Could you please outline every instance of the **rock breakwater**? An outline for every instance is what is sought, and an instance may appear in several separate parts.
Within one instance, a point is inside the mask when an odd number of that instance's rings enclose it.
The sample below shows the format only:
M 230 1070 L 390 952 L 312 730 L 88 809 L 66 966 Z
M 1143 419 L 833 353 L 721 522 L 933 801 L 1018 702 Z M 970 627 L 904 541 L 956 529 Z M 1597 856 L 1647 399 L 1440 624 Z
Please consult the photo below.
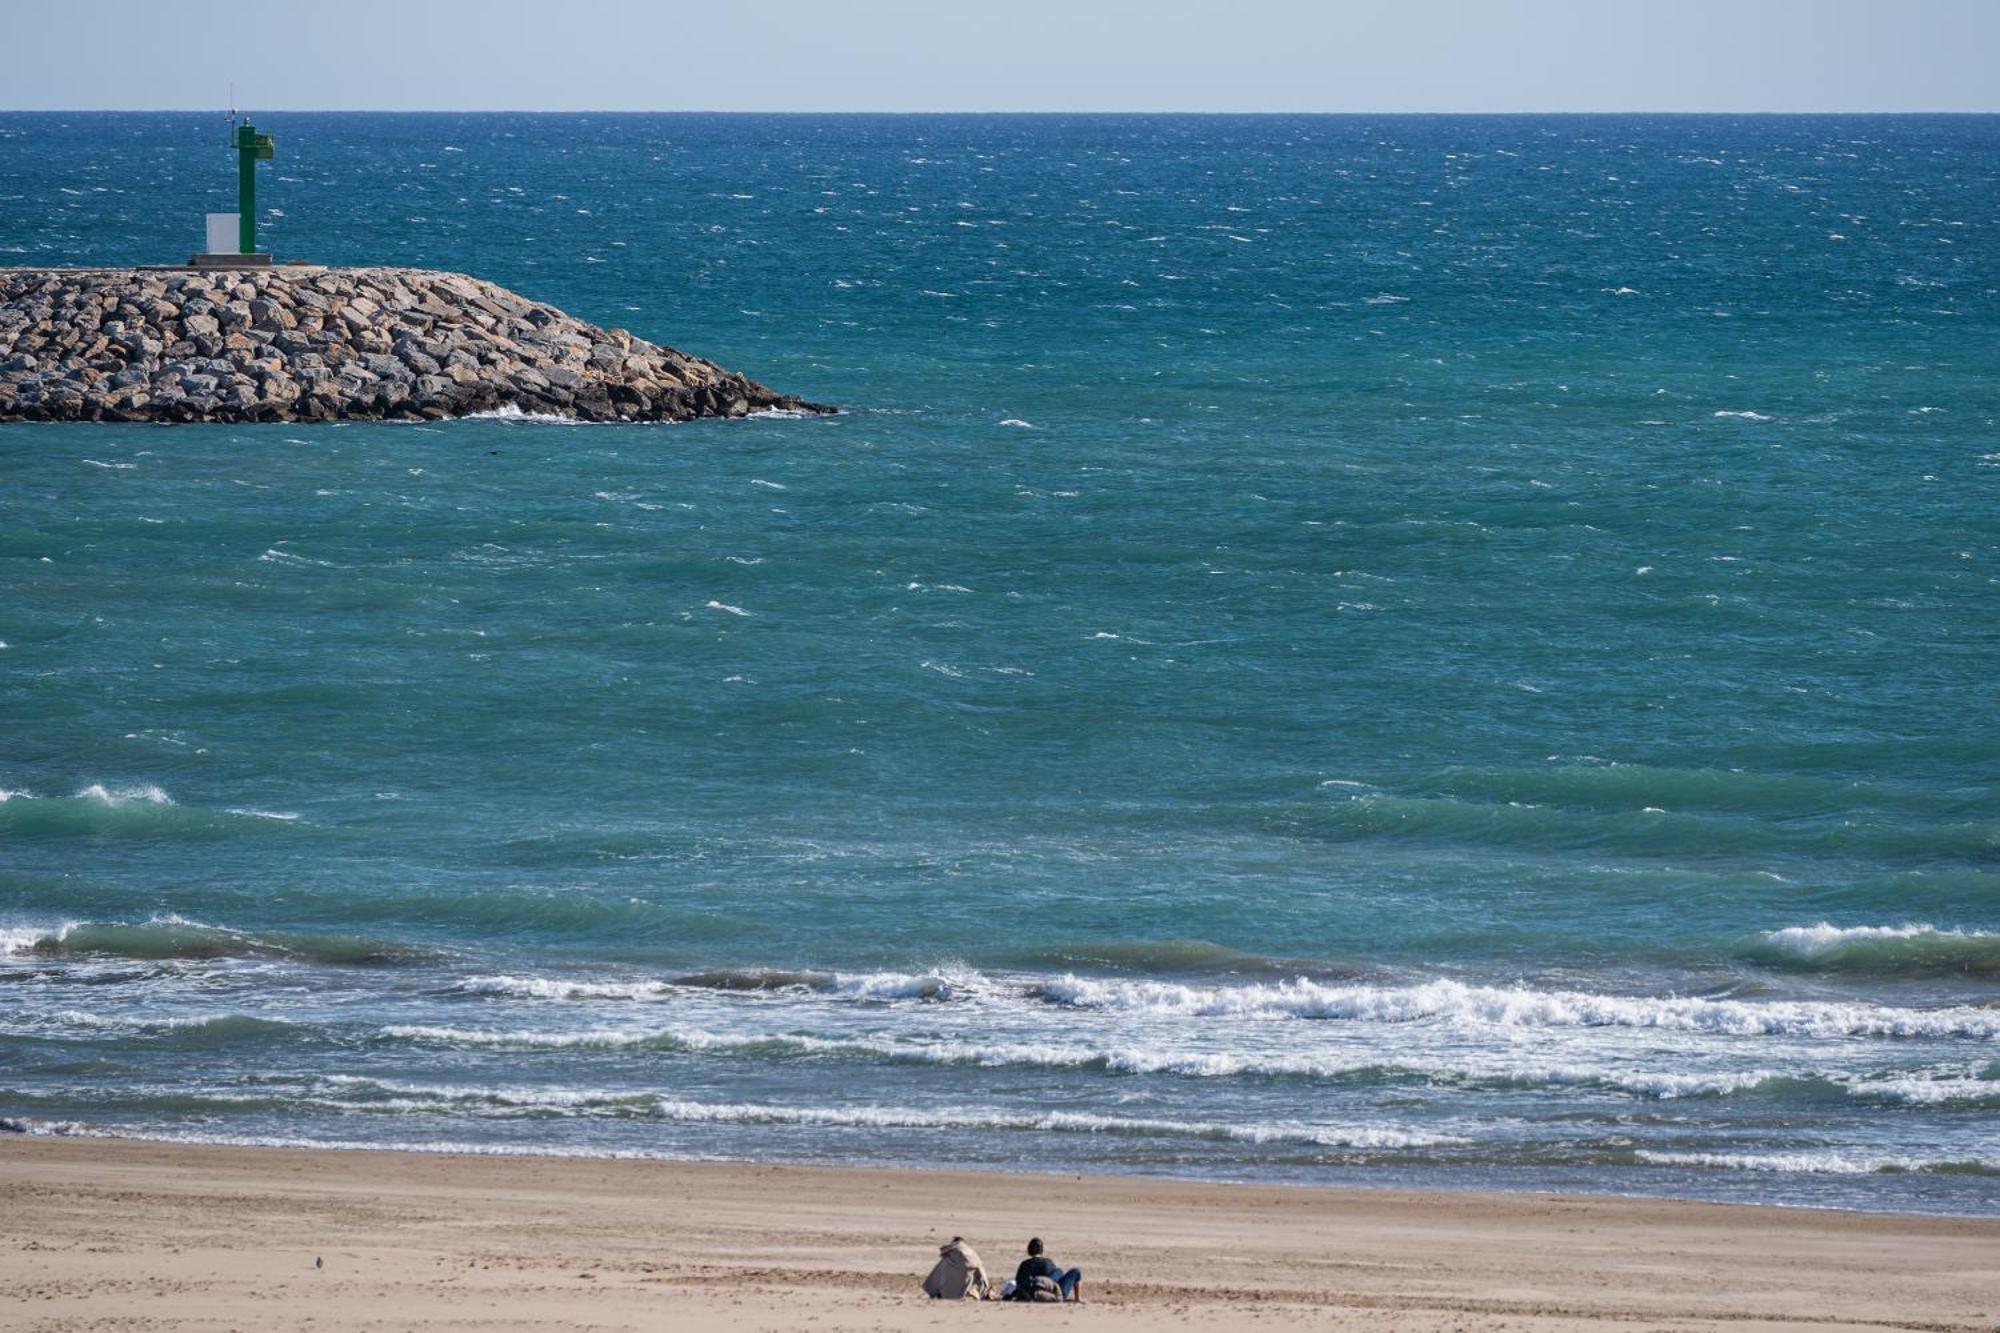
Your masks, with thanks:
M 831 411 L 775 391 L 706 360 L 591 324 L 491 283 L 455 273 L 403 268 L 299 268 L 252 270 L 0 270 L 0 421 L 294 422 L 351 419 L 436 419 L 504 409 L 593 421 L 650 421 L 742 416 L 761 410 Z

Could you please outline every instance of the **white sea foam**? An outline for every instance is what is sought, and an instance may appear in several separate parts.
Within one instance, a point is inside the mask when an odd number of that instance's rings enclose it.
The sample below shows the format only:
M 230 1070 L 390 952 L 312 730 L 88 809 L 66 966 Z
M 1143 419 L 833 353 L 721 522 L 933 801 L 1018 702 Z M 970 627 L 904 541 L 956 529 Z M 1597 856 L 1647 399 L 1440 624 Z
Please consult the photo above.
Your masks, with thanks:
M 1941 930 L 1927 923 L 1913 923 L 1896 926 L 1837 927 L 1826 921 L 1811 926 L 1789 927 L 1767 932 L 1762 936 L 1765 943 L 1775 949 L 1807 959 L 1818 958 L 1853 944 L 1869 941 L 1892 940 L 1934 940 L 1943 942 L 1989 940 L 2000 940 L 2000 933 L 1983 931 Z
M 1758 422 L 1767 422 L 1773 420 L 1772 416 L 1749 410 L 1734 411 L 1728 410 L 1720 410 L 1713 413 L 1714 417 L 1720 419 L 1739 419 Z
M 324 568 L 342 568 L 334 562 L 304 556 L 278 548 L 268 548 L 256 558 L 261 562 Z
M 34 953 L 48 941 L 58 941 L 78 923 L 66 922 L 51 926 L 0 926 L 0 955 L 13 955 Z
M 1304 1019 L 1386 1023 L 1436 1022 L 1526 1029 L 1612 1027 L 1737 1036 L 1951 1038 L 2000 1040 L 2000 1009 L 1961 1005 L 1922 1009 L 1846 1001 L 1755 1001 L 1479 986 L 1447 979 L 1401 986 L 1330 984 L 1299 978 L 1277 982 L 1211 986 L 1175 982 L 1063 975 L 1044 978 L 1005 978 L 954 966 L 923 973 L 816 974 L 742 972 L 703 978 L 598 981 L 520 976 L 477 976 L 463 984 L 470 993 L 553 999 L 654 999 L 689 990 L 791 990 L 851 999 L 985 999 L 1016 1003 L 1026 1000 L 1085 1010 L 1179 1018 Z
M 537 1143 L 531 1146 L 473 1141 L 433 1140 L 410 1142 L 357 1142 L 294 1136 L 162 1131 L 142 1126 L 0 1117 L 0 1128 L 37 1135 L 126 1139 L 147 1142 L 246 1147 L 291 1148 L 360 1152 L 385 1151 L 460 1156 L 529 1157 L 623 1160 L 731 1160 L 648 1150 L 601 1148 L 569 1148 Z
M 978 975 L 962 968 L 946 968 L 919 974 L 892 972 L 860 973 L 742 972 L 685 977 L 678 979 L 643 978 L 604 982 L 516 975 L 475 976 L 460 984 L 465 993 L 514 998 L 573 1000 L 653 1000 L 692 993 L 727 991 L 787 990 L 818 993 L 849 1000 L 872 1001 L 939 998 L 977 989 L 982 983 Z
M 1726 1153 L 1641 1150 L 1635 1154 L 1640 1160 L 1659 1165 L 1690 1166 L 1768 1172 L 1825 1174 L 1869 1174 L 1889 1172 L 1918 1172 L 1954 1169 L 2000 1170 L 2000 1158 L 1930 1158 L 1911 1155 L 1853 1154 L 1830 1150 L 1781 1153 Z
M 1522 1028 L 1594 1026 L 1665 1029 L 1735 1035 L 1938 1037 L 2000 1038 L 2000 1011 L 1963 1006 L 1934 1009 L 1907 1009 L 1852 1002 L 1755 1002 L 1677 997 L 1620 996 L 1582 992 L 1477 986 L 1446 980 L 1408 986 L 1331 986 L 1300 979 L 1273 984 L 1209 987 L 1164 982 L 1093 979 L 1067 975 L 1037 984 L 1035 994 L 1051 1002 L 1083 1008 L 1194 1017 L 1340 1019 L 1379 1022 L 1430 1020 L 1480 1023 Z
M 706 603 L 707 609 L 720 611 L 740 617 L 749 617 L 752 613 L 740 607 L 724 603 L 718 600 L 711 600 Z
M 1859 1077 L 1842 1080 L 1848 1095 L 1862 1100 L 1883 1101 L 1908 1105 L 1946 1107 L 1957 1105 L 2000 1105 L 2000 1078 L 1983 1078 L 1974 1073 L 1960 1072 L 1954 1075 L 1910 1074 Z
M 227 1012 L 189 1015 L 159 1015 L 149 1016 L 110 1014 L 76 1009 L 58 1010 L 51 1016 L 61 1024 L 73 1027 L 157 1033 L 189 1031 L 220 1027 L 247 1026 L 296 1026 L 291 1021 L 266 1015 L 252 1015 Z
M 944 1111 L 887 1106 L 799 1107 L 757 1103 L 711 1103 L 646 1094 L 503 1089 L 409 1089 L 409 1096 L 359 1100 L 334 1097 L 284 1097 L 287 1102 L 347 1111 L 432 1112 L 454 1105 L 460 1110 L 483 1103 L 503 1114 L 528 1112 L 588 1114 L 618 1111 L 684 1124 L 810 1126 L 824 1128 L 1004 1131 L 1146 1137 L 1177 1137 L 1266 1144 L 1293 1144 L 1345 1151 L 1377 1152 L 1452 1145 L 1466 1140 L 1387 1126 L 1315 1124 L 1289 1121 L 1235 1123 L 1121 1117 L 1073 1112 L 1018 1114 L 983 1108 Z M 313 1140 L 256 1136 L 177 1134 L 73 1122 L 8 1119 L 4 1124 L 30 1133 L 95 1137 L 130 1137 L 167 1142 L 217 1142 L 243 1145 L 369 1147 L 373 1144 L 320 1144 Z M 441 1143 L 424 1145 L 383 1144 L 406 1150 L 522 1155 L 642 1157 L 656 1154 L 595 1150 L 582 1151 Z M 214 1100 L 261 1101 L 271 1098 L 225 1093 Z
M 1819 1082 L 1861 1100 L 1928 1106 L 1981 1105 L 2000 1101 L 2000 1082 L 1965 1067 L 1919 1072 L 1861 1073 L 1763 1068 L 1678 1072 L 1582 1064 L 1536 1064 L 1466 1053 L 1436 1059 L 1402 1052 L 1241 1052 L 1133 1044 L 1100 1047 L 1053 1040 L 1026 1043 L 1000 1034 L 989 1040 L 887 1035 L 820 1036 L 799 1032 L 719 1032 L 683 1026 L 635 1028 L 495 1029 L 426 1025 L 391 1025 L 380 1030 L 384 1038 L 504 1050 L 622 1049 L 647 1046 L 717 1057 L 771 1058 L 830 1057 L 932 1065 L 1001 1068 L 1092 1069 L 1131 1075 L 1166 1075 L 1200 1080 L 1274 1077 L 1486 1087 L 1578 1087 L 1661 1101 L 1730 1096 L 1791 1080 Z
M 469 414 L 469 419 L 497 420 L 571 426 L 579 426 L 589 424 L 573 417 L 544 413 L 532 413 L 524 411 L 517 403 L 508 402 L 495 409 Z
M 617 999 L 640 1000 L 660 998 L 674 993 L 678 988 L 667 982 L 654 980 L 607 982 L 592 982 L 547 978 L 500 975 L 472 977 L 461 983 L 459 989 L 467 993 L 518 998 L 554 999 Z
M 885 1129 L 966 1130 L 1075 1133 L 1149 1137 L 1183 1137 L 1264 1144 L 1291 1143 L 1330 1148 L 1389 1150 L 1446 1145 L 1463 1140 L 1388 1126 L 1352 1125 L 1318 1125 L 1292 1121 L 1236 1123 L 1194 1120 L 1124 1117 L 1082 1112 L 1019 1113 L 985 1108 L 938 1110 L 878 1106 L 806 1107 L 748 1103 L 710 1103 L 663 1097 L 656 1102 L 656 1114 L 662 1119 L 695 1123 L 764 1124 Z
M 118 785 L 93 783 L 75 793 L 77 799 L 86 799 L 113 808 L 135 803 L 165 806 L 175 804 L 164 788 L 149 783 Z
M 555 1050 L 577 1048 L 617 1048 L 669 1041 L 694 1047 L 696 1043 L 669 1031 L 634 1031 L 619 1029 L 592 1029 L 560 1031 L 472 1029 L 439 1025 L 399 1024 L 383 1027 L 379 1034 L 389 1038 L 461 1046 L 488 1047 L 509 1050 Z
M 760 1102 L 707 1102 L 641 1089 L 426 1084 L 364 1076 L 336 1075 L 321 1077 L 302 1090 L 276 1086 L 252 1090 L 205 1090 L 198 1095 L 210 1101 L 284 1104 L 353 1113 L 446 1113 L 508 1117 L 530 1114 L 640 1116 L 677 1123 L 870 1129 L 961 1130 L 1184 1138 L 1373 1151 L 1442 1146 L 1466 1142 L 1460 1137 L 1388 1125 L 1315 1123 L 1291 1120 L 1232 1122 L 1121 1116 L 1089 1112 L 1036 1112 L 987 1107 L 922 1108 L 875 1104 L 805 1106 Z

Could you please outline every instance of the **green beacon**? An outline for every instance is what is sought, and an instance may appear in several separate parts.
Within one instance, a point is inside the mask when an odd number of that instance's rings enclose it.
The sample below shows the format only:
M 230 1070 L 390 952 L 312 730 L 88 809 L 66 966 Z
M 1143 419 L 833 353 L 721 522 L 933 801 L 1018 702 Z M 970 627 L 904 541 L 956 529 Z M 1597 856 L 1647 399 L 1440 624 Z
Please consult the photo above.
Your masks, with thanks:
M 256 132 L 253 125 L 246 120 L 235 130 L 234 141 L 239 161 L 239 253 L 252 256 L 256 251 L 255 163 L 261 160 L 272 160 L 274 156 L 274 141 L 270 134 Z

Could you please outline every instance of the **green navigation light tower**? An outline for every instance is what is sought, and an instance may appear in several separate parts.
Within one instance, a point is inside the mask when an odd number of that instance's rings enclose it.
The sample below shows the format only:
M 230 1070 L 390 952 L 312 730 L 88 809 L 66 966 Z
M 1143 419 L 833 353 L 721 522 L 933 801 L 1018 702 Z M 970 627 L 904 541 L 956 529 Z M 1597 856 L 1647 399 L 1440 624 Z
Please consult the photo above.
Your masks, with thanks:
M 272 160 L 274 156 L 274 142 L 271 135 L 257 133 L 252 124 L 245 120 L 235 130 L 234 143 L 239 157 L 239 252 L 244 255 L 256 254 L 255 163 L 260 160 Z

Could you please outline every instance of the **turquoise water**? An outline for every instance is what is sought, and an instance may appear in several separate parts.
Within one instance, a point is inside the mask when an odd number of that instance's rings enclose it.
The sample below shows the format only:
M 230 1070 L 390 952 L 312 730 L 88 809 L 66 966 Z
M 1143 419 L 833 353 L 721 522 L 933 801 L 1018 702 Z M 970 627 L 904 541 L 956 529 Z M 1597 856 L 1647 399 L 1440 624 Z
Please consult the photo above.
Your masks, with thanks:
M 281 257 L 460 268 L 844 408 L 837 418 L 597 428 L 508 419 L 322 427 L 0 426 L 0 1115 L 19 1128 L 233 1140 L 1135 1171 L 1325 1183 L 1576 1189 L 1956 1212 L 2000 1213 L 2000 566 L 1995 189 L 2000 123 L 1990 118 L 1401 119 L 275 115 L 264 236 Z M 26 266 L 179 259 L 233 186 L 219 117 L 0 115 L 0 251 Z

